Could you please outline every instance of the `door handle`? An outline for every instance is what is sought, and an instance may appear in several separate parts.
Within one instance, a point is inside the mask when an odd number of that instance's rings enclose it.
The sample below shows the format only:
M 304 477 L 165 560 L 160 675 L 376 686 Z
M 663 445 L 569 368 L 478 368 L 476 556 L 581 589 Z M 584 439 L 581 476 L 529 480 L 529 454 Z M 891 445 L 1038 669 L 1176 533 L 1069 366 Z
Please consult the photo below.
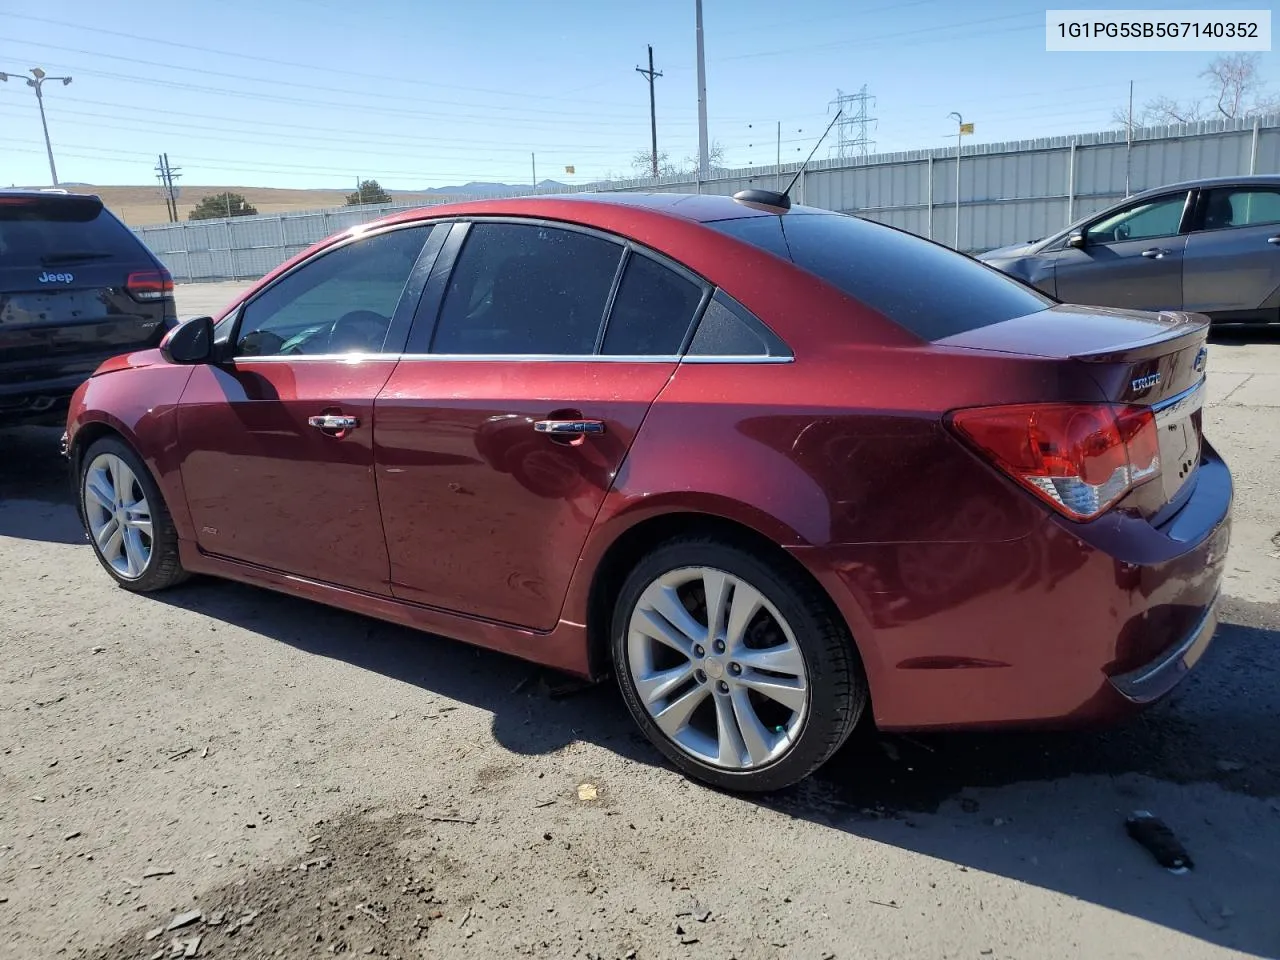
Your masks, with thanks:
M 360 422 L 357 417 L 340 415 L 320 415 L 309 417 L 307 423 L 313 427 L 325 431 L 345 431 L 358 427 Z
M 1146 258 L 1153 259 L 1162 259 L 1170 251 L 1160 248 L 1153 248 L 1142 251 L 1141 255 Z
M 540 420 L 534 422 L 534 428 L 536 432 L 562 436 L 598 435 L 605 433 L 605 425 L 603 421 L 597 420 L 572 419 L 570 420 Z
M 1276 236 L 1269 237 L 1267 241 L 1269 244 L 1276 245 L 1280 245 L 1280 235 L 1274 235 Z

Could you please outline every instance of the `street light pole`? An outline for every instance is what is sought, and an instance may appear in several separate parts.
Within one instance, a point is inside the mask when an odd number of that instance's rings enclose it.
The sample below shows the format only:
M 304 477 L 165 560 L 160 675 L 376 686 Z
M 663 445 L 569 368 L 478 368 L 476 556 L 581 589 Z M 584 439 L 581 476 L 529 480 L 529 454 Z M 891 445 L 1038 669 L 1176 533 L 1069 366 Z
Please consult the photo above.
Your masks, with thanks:
M 56 187 L 59 185 L 43 101 L 42 88 L 45 81 L 52 80 L 61 81 L 64 86 L 72 82 L 72 77 L 50 77 L 40 67 L 35 67 L 30 70 L 30 76 L 25 78 L 26 84 L 34 89 L 37 98 L 52 181 L 52 186 Z M 0 81 L 7 81 L 10 75 L 6 73 L 0 72 Z
M 705 58 L 704 51 L 702 4 L 702 0 L 695 0 L 697 77 L 698 99 L 699 149 L 698 176 L 699 184 L 709 178 L 709 152 L 706 89 Z
M 948 115 L 955 118 L 958 124 L 957 135 L 956 171 L 955 184 L 955 210 L 954 249 L 958 251 L 960 247 L 960 186 L 961 182 L 960 175 L 962 137 L 964 132 L 964 122 L 962 116 L 957 112 L 953 112 Z

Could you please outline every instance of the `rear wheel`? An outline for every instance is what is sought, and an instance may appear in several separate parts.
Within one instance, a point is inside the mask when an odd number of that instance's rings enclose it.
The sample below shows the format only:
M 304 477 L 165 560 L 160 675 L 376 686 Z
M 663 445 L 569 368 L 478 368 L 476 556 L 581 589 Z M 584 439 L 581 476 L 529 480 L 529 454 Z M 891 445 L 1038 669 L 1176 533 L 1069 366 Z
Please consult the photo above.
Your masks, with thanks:
M 100 563 L 120 586 L 135 592 L 149 592 L 175 585 L 188 577 L 179 560 L 177 532 L 158 488 L 141 458 L 122 441 L 114 437 L 104 437 L 92 443 L 82 456 L 79 489 L 82 513 L 91 544 Z
M 623 586 L 613 617 L 613 659 L 622 692 L 631 714 L 654 745 L 686 774 L 723 789 L 766 792 L 786 787 L 808 776 L 835 752 L 852 731 L 865 706 L 868 687 L 850 635 L 817 589 L 798 574 L 767 564 L 750 552 L 711 539 L 691 538 L 668 542 L 640 561 Z

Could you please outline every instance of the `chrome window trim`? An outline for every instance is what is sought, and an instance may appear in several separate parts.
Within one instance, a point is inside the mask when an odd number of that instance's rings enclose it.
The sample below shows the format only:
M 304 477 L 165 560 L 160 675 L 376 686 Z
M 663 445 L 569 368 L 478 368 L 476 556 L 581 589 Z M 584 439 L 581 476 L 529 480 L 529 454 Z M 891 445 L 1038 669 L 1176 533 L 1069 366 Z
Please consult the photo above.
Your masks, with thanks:
M 403 354 L 353 354 L 340 354 L 246 356 L 233 358 L 231 362 L 237 364 L 258 363 L 334 362 L 355 363 L 373 361 L 395 362 L 406 361 L 479 362 L 639 363 L 719 364 L 730 363 L 753 364 L 762 363 L 771 364 L 795 362 L 792 356 L 743 355 L 738 356 L 611 355 L 454 354 L 407 353 Z

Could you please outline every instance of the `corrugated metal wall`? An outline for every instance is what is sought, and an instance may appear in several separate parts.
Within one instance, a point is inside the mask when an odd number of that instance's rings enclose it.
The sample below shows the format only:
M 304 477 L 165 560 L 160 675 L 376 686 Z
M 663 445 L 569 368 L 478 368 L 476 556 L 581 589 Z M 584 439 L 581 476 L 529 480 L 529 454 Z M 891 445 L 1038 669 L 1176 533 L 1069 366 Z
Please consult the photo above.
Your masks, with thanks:
M 1138 130 L 1129 149 L 1122 131 L 1012 143 L 965 146 L 960 163 L 960 249 L 975 252 L 1042 237 L 1125 196 L 1127 170 L 1130 194 L 1180 180 L 1280 171 L 1280 115 L 1244 121 L 1220 121 Z M 947 243 L 955 241 L 956 160 L 953 148 L 814 162 L 802 176 L 793 195 L 801 203 L 859 215 Z M 257 278 L 315 241 L 360 222 L 368 222 L 404 205 L 382 205 L 142 227 L 134 231 L 153 249 L 179 281 Z M 770 188 L 793 177 L 800 164 L 726 171 L 702 184 L 682 177 L 595 183 L 556 192 L 612 191 L 693 192 L 729 195 L 753 185 Z

